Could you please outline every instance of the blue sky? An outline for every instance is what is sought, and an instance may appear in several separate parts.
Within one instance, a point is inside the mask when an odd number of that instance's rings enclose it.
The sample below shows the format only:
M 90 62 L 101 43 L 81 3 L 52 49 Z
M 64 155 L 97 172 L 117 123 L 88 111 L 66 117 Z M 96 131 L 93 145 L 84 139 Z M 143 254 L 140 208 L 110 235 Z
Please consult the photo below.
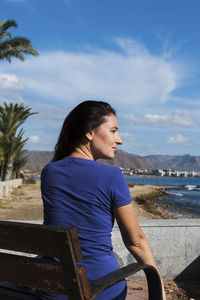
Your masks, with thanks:
M 14 58 L 11 64 L 5 61 L 0 61 L 0 104 L 11 101 L 21 103 L 30 106 L 32 110 L 40 113 L 29 118 L 24 125 L 25 135 L 30 138 L 25 147 L 30 150 L 53 150 L 64 118 L 73 107 L 83 100 L 90 99 L 107 101 L 116 109 L 120 128 L 120 133 L 124 142 L 120 149 L 139 155 L 158 154 L 181 155 L 186 154 L 199 155 L 200 141 L 199 137 L 200 127 L 200 20 L 199 16 L 200 6 L 199 0 L 150 0 L 34 0 L 0 0 L 0 19 L 14 19 L 18 24 L 18 28 L 12 30 L 12 36 L 24 36 L 30 39 L 33 45 L 40 54 L 38 57 L 26 56 L 24 63 Z

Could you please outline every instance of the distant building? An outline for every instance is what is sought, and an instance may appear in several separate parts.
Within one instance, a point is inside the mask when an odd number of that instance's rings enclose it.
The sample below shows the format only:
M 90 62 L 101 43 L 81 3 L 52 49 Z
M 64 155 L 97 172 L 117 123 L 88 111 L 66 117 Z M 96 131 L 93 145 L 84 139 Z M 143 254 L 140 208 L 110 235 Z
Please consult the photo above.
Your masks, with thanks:
M 158 169 L 158 172 L 159 176 L 163 176 L 162 177 L 166 174 L 165 173 L 162 169 Z
M 141 176 L 150 175 L 155 176 L 159 176 L 164 177 L 162 176 L 177 177 L 186 177 L 190 176 L 191 177 L 200 176 L 200 173 L 198 172 L 193 171 L 189 172 L 187 171 L 183 171 L 167 169 L 164 170 L 160 169 L 155 169 L 149 170 L 145 169 L 127 168 L 122 168 L 121 166 L 122 173 L 126 176 L 143 175 Z
M 182 174 L 181 173 L 180 171 L 174 171 L 174 176 L 178 177 Z
M 167 176 L 171 177 L 173 173 L 171 169 L 167 169 L 166 171 L 165 169 L 165 176 Z

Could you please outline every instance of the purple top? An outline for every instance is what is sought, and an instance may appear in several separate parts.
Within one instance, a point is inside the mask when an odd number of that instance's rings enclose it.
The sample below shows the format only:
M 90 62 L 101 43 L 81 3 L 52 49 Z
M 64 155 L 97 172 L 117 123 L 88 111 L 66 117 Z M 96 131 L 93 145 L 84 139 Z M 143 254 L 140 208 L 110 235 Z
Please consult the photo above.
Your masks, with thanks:
M 82 264 L 86 266 L 89 282 L 95 280 L 119 268 L 119 266 L 112 250 L 111 235 L 114 219 L 112 208 L 126 205 L 132 202 L 127 183 L 120 169 L 116 167 L 106 166 L 96 161 L 73 157 L 67 157 L 58 161 L 49 163 L 43 170 L 41 176 L 41 186 L 44 209 L 44 224 L 61 226 L 76 227 L 77 229 L 83 256 Z M 125 281 L 121 281 L 101 293 L 96 299 L 100 300 L 111 299 L 121 293 L 125 286 Z M 50 293 L 41 299 L 59 299 L 66 300 L 67 296 L 60 296 Z M 50 297 L 50 294 L 55 296 Z

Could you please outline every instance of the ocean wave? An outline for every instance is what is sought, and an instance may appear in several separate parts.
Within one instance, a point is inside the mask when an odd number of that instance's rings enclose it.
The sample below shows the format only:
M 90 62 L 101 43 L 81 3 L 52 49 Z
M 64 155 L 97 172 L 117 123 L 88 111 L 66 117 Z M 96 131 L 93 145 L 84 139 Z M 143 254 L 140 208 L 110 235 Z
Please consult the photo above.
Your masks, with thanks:
M 188 190 L 193 190 L 197 188 L 197 186 L 195 185 L 187 185 L 184 187 Z
M 182 197 L 184 195 L 181 193 L 179 193 L 167 192 L 168 194 Z

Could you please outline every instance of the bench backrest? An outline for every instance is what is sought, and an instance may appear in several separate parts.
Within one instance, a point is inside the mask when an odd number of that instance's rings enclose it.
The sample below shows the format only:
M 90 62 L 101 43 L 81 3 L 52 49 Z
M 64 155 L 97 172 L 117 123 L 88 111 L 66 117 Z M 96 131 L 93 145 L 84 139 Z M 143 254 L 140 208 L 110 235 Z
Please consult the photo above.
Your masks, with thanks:
M 0 277 L 0 281 L 12 283 L 21 286 L 39 289 L 69 295 L 73 295 L 73 299 L 85 299 L 84 295 L 89 298 L 90 294 L 90 288 L 88 283 L 86 271 L 84 267 L 76 264 L 82 259 L 81 249 L 76 229 L 74 228 L 59 227 L 16 222 L 0 221 L 0 249 L 9 250 L 9 254 L 5 250 L 0 250 L 0 264 L 1 268 Z M 44 257 L 51 258 L 58 258 L 58 260 L 44 259 Z M 10 253 L 10 250 L 24 253 Z M 35 257 L 26 256 L 28 254 L 35 254 Z

